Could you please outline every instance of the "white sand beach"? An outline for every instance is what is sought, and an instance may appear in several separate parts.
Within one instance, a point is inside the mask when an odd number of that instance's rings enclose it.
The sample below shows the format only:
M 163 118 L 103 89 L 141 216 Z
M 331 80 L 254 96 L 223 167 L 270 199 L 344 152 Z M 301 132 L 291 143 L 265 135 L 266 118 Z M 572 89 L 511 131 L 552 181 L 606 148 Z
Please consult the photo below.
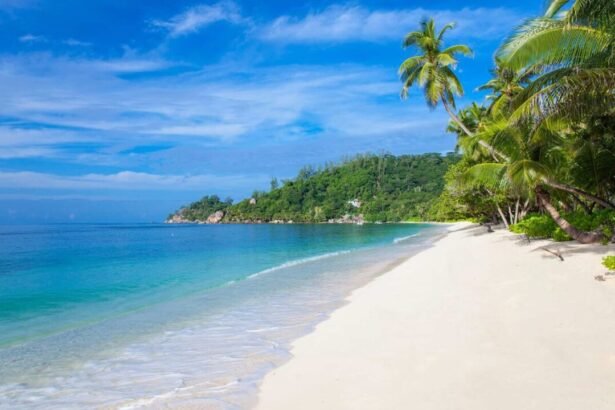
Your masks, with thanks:
M 592 246 L 544 241 L 527 242 L 521 237 L 502 231 L 487 234 L 485 228 L 456 223 L 448 235 L 431 248 L 415 256 L 352 294 L 347 305 L 337 310 L 311 333 L 293 343 L 292 359 L 266 376 L 262 385 L 257 408 L 266 410 L 365 409 L 611 409 L 615 408 L 615 277 L 598 282 L 594 277 L 607 271 L 600 263 L 603 255 L 614 252 L 615 246 Z M 544 246 L 560 252 L 564 261 L 543 250 Z

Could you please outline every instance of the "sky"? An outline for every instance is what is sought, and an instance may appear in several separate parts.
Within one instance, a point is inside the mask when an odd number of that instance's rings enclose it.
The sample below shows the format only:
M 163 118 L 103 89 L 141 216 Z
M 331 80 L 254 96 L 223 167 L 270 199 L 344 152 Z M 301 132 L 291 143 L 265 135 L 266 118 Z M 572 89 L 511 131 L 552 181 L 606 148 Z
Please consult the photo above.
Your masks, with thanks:
M 403 154 L 452 151 L 455 138 L 444 131 L 448 118 L 443 108 L 429 110 L 419 90 L 412 90 L 407 100 L 401 100 L 397 67 L 412 51 L 400 47 L 404 34 L 417 28 L 423 17 L 434 17 L 439 26 L 454 21 L 457 28 L 448 32 L 447 44 L 466 43 L 474 50 L 473 58 L 461 58 L 456 70 L 467 92 L 458 105 L 485 98 L 474 89 L 488 80 L 494 51 L 508 33 L 525 18 L 539 14 L 544 6 L 539 0 L 467 1 L 407 1 L 306 2 L 237 0 L 212 2 L 179 0 L 0 0 L 0 223 L 115 222 L 159 222 L 179 206 L 210 193 L 239 200 L 267 187 L 271 178 L 292 178 L 303 165 L 317 165 L 365 152 Z

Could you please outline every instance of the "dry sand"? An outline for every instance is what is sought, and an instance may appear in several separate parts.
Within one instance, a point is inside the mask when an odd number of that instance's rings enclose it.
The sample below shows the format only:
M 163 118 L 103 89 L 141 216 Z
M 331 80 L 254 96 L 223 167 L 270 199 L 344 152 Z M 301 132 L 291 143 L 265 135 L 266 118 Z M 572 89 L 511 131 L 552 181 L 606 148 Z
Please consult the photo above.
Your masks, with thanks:
M 312 333 L 293 343 L 292 360 L 267 375 L 262 385 L 257 409 L 267 410 L 424 409 L 615 409 L 615 278 L 597 282 L 593 276 L 606 273 L 600 262 L 603 255 L 615 252 L 615 247 L 560 244 L 544 241 L 526 242 L 522 238 L 503 231 L 488 234 L 484 227 L 456 224 L 448 235 L 431 248 L 415 256 L 352 294 L 347 305 L 337 310 Z M 544 246 L 562 253 L 564 261 L 542 250 Z

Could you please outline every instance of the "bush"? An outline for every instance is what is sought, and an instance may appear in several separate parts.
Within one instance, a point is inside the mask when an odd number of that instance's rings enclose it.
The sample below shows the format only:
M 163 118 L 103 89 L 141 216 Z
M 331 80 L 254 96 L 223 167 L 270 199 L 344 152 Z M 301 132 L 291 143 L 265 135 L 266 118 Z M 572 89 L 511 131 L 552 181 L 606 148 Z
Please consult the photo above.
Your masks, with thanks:
M 517 224 L 511 225 L 510 230 L 515 233 L 525 234 L 531 238 L 550 238 L 556 241 L 568 241 L 572 239 L 560 228 L 555 223 L 548 215 L 535 214 L 531 214 Z M 587 231 L 601 230 L 604 234 L 606 238 L 611 238 L 615 229 L 615 211 L 611 210 L 599 210 L 589 215 L 580 211 L 563 214 L 563 217 L 575 227 L 580 230 Z
M 615 255 L 611 255 L 603 258 L 603 260 L 602 264 L 610 271 L 615 271 Z
M 510 230 L 515 233 L 525 234 L 531 238 L 551 238 L 558 227 L 552 219 L 548 215 L 531 214 L 516 224 L 510 226 Z
M 564 231 L 560 228 L 558 226 L 552 234 L 551 237 L 554 241 L 560 242 L 569 241 L 573 239 Z

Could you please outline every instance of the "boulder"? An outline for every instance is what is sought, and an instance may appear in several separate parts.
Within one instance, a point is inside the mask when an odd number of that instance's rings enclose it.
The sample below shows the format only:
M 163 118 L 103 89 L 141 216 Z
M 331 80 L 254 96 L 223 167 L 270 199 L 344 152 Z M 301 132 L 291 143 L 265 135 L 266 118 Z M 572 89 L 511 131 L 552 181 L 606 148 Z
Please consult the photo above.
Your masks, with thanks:
M 221 222 L 224 216 L 225 215 L 223 211 L 218 211 L 208 216 L 206 223 L 211 224 L 217 224 Z
M 189 222 L 185 220 L 181 214 L 175 214 L 173 215 L 165 221 L 165 223 L 170 224 L 181 224 Z

